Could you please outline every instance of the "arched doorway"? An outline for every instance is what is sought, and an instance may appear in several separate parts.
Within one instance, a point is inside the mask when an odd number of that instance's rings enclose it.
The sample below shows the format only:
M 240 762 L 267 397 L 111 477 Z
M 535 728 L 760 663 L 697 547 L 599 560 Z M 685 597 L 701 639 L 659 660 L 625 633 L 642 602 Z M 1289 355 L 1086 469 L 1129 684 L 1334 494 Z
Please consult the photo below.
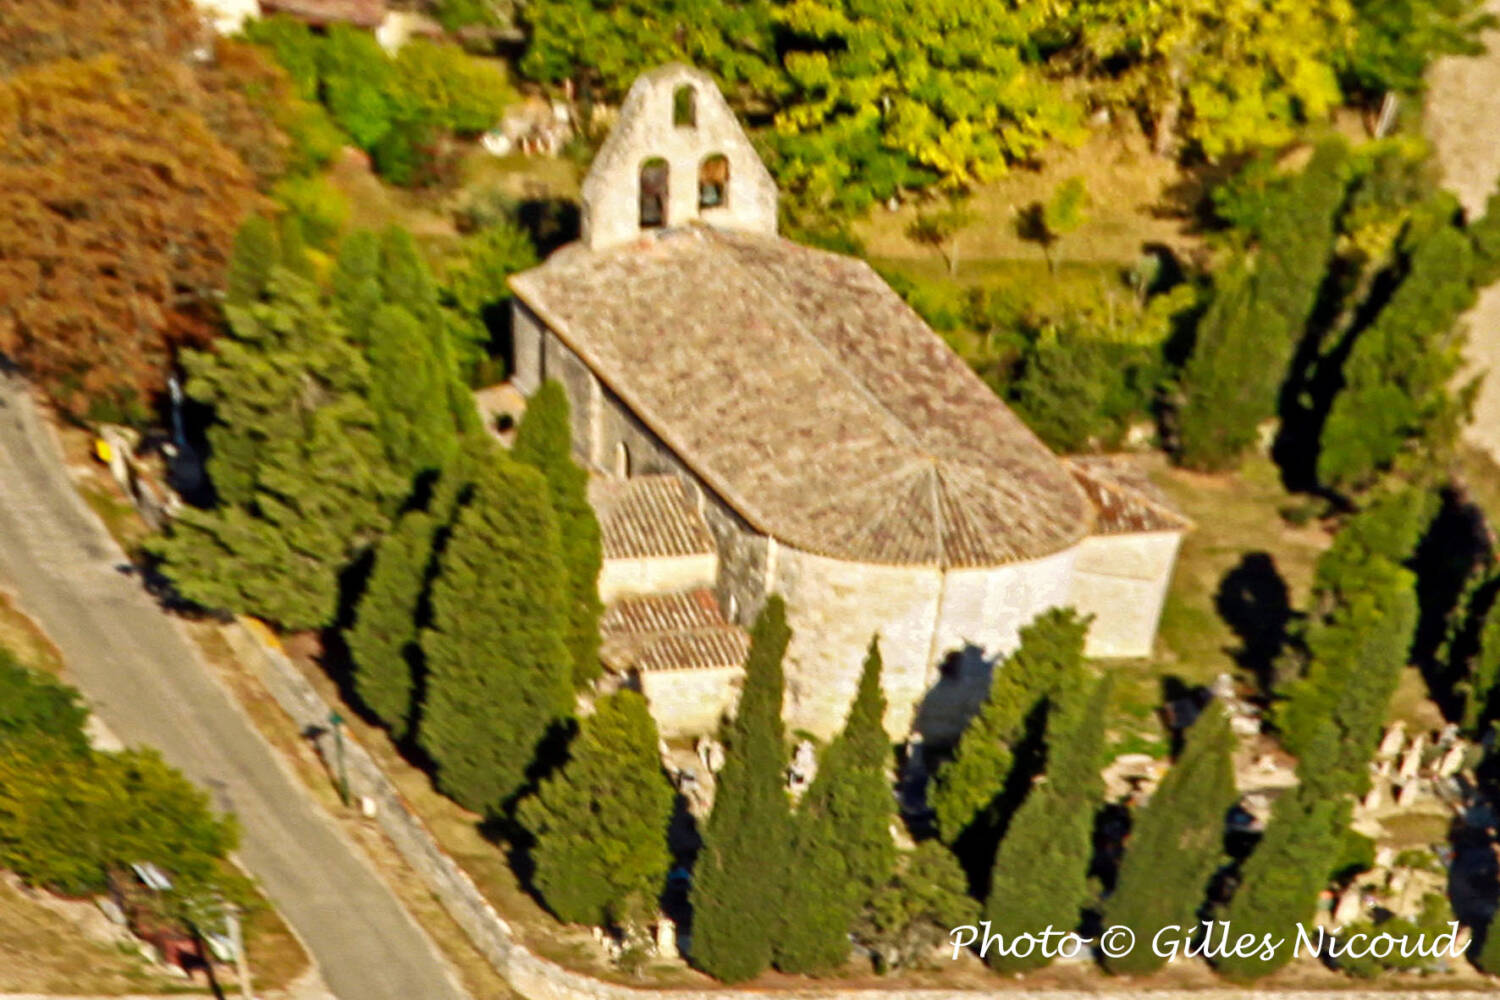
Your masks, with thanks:
M 654 157 L 645 161 L 641 166 L 639 180 L 639 224 L 642 229 L 663 227 L 667 224 L 667 211 L 669 184 L 669 168 L 665 159 Z

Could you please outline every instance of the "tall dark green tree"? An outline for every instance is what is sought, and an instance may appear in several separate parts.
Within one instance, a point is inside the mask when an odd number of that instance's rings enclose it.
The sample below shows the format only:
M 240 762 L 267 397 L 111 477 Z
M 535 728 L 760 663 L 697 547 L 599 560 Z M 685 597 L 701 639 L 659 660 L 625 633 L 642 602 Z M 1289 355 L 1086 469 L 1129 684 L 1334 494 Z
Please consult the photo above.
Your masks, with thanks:
M 1216 289 L 1214 300 L 1198 325 L 1196 343 L 1182 377 L 1183 402 L 1177 414 L 1180 439 L 1179 459 L 1189 467 L 1214 469 L 1232 466 L 1255 441 L 1258 423 L 1275 414 L 1279 392 L 1327 272 L 1335 234 L 1335 221 L 1345 193 L 1348 152 L 1340 141 L 1322 143 L 1302 173 L 1279 186 L 1272 209 L 1261 213 L 1254 253 L 1243 264 L 1229 267 Z
M 713 810 L 706 823 L 694 874 L 692 959 L 698 967 L 726 983 L 751 979 L 769 966 L 785 900 L 792 828 L 790 804 L 784 784 L 787 757 L 781 716 L 784 684 L 782 662 L 791 635 L 781 597 L 772 595 L 753 626 L 744 685 L 736 715 L 725 731 L 726 762 L 718 777 Z
M 1080 923 L 1082 906 L 1089 900 L 1088 872 L 1092 861 L 1094 820 L 1104 792 L 1100 772 L 1105 762 L 1105 717 L 1111 686 L 1105 681 L 1095 681 L 1086 693 L 1077 690 L 1058 700 L 1047 720 L 1047 769 L 1045 779 L 1033 786 L 1011 821 L 995 857 L 984 915 L 990 923 L 988 930 L 1008 940 L 1051 927 L 1058 931 L 1071 931 Z M 1005 973 L 1023 972 L 1046 966 L 1051 960 L 1039 947 L 1026 955 L 1003 955 L 993 949 L 984 957 L 993 969 Z
M 458 437 L 449 398 L 453 377 L 445 352 L 435 349 L 433 336 L 424 332 L 415 316 L 401 305 L 385 304 L 372 315 L 367 353 L 371 369 L 371 403 L 377 414 L 380 434 L 392 466 L 410 477 L 440 468 L 457 449 Z M 447 336 L 439 329 L 437 337 Z
M 1104 907 L 1105 923 L 1130 928 L 1144 945 L 1168 925 L 1192 926 L 1206 895 L 1209 879 L 1225 859 L 1223 844 L 1226 813 L 1237 799 L 1232 759 L 1235 741 L 1225 713 L 1213 705 L 1190 728 L 1181 755 L 1136 819 L 1116 884 Z M 1109 972 L 1132 975 L 1153 972 L 1167 961 L 1148 946 L 1104 960 Z
M 471 498 L 459 514 L 441 556 L 431 591 L 431 624 L 421 639 L 427 674 L 418 740 L 435 763 L 438 786 L 467 808 L 493 816 L 523 784 L 542 740 L 551 728 L 571 714 L 573 702 L 563 603 L 565 594 L 558 531 L 542 476 L 534 469 L 499 453 L 476 469 Z
M 410 731 L 418 705 L 414 703 L 425 668 L 420 639 L 422 629 L 430 624 L 428 593 L 447 535 L 462 504 L 468 500 L 476 470 L 496 456 L 500 447 L 487 435 L 468 435 L 431 488 L 425 508 L 415 508 L 404 513 L 379 545 L 352 623 L 344 635 L 353 663 L 353 684 L 363 703 L 376 714 L 398 740 Z
M 1242 869 L 1241 882 L 1221 918 L 1229 921 L 1235 936 L 1252 935 L 1258 940 L 1268 934 L 1273 940 L 1287 938 L 1287 942 L 1269 958 L 1258 953 L 1216 959 L 1217 971 L 1235 981 L 1248 981 L 1269 974 L 1291 961 L 1297 925 L 1312 922 L 1320 896 L 1337 864 L 1349 812 L 1348 803 L 1328 799 L 1303 787 L 1285 794 L 1275 803 L 1264 834 Z
M 548 907 L 566 922 L 600 924 L 610 921 L 622 926 L 643 926 L 654 912 L 671 859 L 666 832 L 673 813 L 674 792 L 661 767 L 658 730 L 642 695 L 627 689 L 598 699 L 595 713 L 584 718 L 569 748 L 569 761 L 518 808 L 519 821 L 534 836 L 535 883 Z
M 1457 320 L 1474 302 L 1476 265 L 1472 244 L 1461 228 L 1445 223 L 1414 237 L 1405 277 L 1370 326 L 1359 333 L 1342 367 L 1343 387 L 1335 397 L 1320 439 L 1317 472 L 1321 483 L 1347 492 L 1366 488 L 1404 452 L 1416 447 L 1426 454 L 1452 443 L 1468 413 L 1472 390 L 1453 391 L 1452 384 L 1462 364 L 1463 335 Z M 1444 194 L 1428 213 L 1442 215 L 1442 205 L 1452 208 L 1452 197 Z
M 1015 751 L 1043 702 L 1076 680 L 1082 670 L 1084 641 L 1089 622 L 1069 609 L 1054 609 L 1043 613 L 1021 631 L 1019 648 L 994 670 L 989 695 L 960 738 L 953 759 L 938 772 L 929 796 L 943 841 L 953 844 L 973 826 L 996 831 L 1002 823 L 998 811 L 1015 761 Z
M 587 474 L 572 458 L 572 434 L 567 396 L 560 383 L 548 379 L 530 399 L 511 451 L 515 458 L 540 470 L 547 480 L 562 539 L 562 552 L 567 591 L 568 644 L 573 658 L 573 681 L 580 688 L 599 676 L 599 617 L 603 610 L 598 593 L 598 578 L 602 565 L 602 546 L 599 525 L 587 497 Z
M 335 314 L 311 284 L 281 267 L 272 272 L 265 300 L 229 308 L 230 330 L 212 353 L 191 353 L 185 358 L 190 396 L 214 408 L 208 468 L 220 505 L 209 511 L 189 510 L 175 521 L 171 535 L 152 546 L 162 559 L 164 572 L 184 596 L 205 606 L 258 615 L 290 629 L 330 625 L 337 613 L 340 571 L 388 526 L 387 512 L 406 487 L 388 466 L 376 432 L 376 416 L 367 402 L 370 389 L 369 370 Z
M 895 819 L 895 802 L 887 766 L 891 748 L 883 724 L 886 702 L 881 686 L 881 660 L 877 641 L 872 640 L 856 696 L 844 729 L 823 754 L 816 776 L 795 814 L 789 891 L 775 951 L 775 963 L 783 972 L 816 973 L 835 970 L 848 959 L 850 931 L 863 908 L 891 876 L 896 858 L 890 828 Z
M 373 231 L 361 229 L 350 232 L 340 242 L 331 280 L 334 303 L 352 340 L 361 346 L 368 345 L 370 323 L 384 296 L 381 281 L 381 255 L 380 240 Z

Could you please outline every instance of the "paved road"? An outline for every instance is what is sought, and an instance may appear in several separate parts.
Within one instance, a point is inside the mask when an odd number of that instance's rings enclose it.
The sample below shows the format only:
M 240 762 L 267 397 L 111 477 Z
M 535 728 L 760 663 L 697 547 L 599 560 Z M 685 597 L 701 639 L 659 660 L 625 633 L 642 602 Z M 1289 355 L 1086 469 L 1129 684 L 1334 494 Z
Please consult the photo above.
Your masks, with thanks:
M 1444 186 L 1457 194 L 1471 219 L 1481 216 L 1500 179 L 1500 141 L 1495 134 L 1495 122 L 1500 120 L 1500 29 L 1490 29 L 1481 36 L 1488 51 L 1476 57 L 1458 56 L 1439 59 L 1429 71 L 1423 122 L 1442 172 Z M 1462 382 L 1489 371 L 1475 405 L 1474 421 L 1463 430 L 1466 438 L 1500 460 L 1500 282 L 1482 290 L 1475 306 L 1462 321 L 1470 333 Z M 1484 0 L 1484 10 L 1500 16 L 1500 0 Z
M 272 752 L 212 678 L 181 631 L 130 578 L 117 571 L 124 555 L 75 494 L 52 437 L 17 380 L 0 376 L 0 577 L 16 590 L 20 607 L 35 618 L 60 648 L 72 678 L 105 723 L 128 745 L 152 744 L 193 779 L 212 790 L 215 801 L 238 815 L 243 829 L 240 857 L 311 949 L 330 988 L 343 1000 L 459 1000 L 463 996 L 418 925 L 272 756 Z

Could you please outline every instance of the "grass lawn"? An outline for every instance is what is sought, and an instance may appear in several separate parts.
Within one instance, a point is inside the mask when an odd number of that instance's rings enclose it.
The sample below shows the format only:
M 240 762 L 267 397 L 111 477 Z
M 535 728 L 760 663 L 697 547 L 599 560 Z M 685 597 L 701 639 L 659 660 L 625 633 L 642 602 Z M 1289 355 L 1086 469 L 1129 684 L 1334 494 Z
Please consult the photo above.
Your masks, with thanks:
M 1075 175 L 1084 179 L 1090 199 L 1084 223 L 1057 243 L 1053 254 L 1058 261 L 1128 263 L 1139 257 L 1145 244 L 1162 244 L 1186 254 L 1197 244 L 1168 205 L 1173 190 L 1185 177 L 1173 163 L 1153 155 L 1138 129 L 1123 124 L 1095 130 L 1083 147 L 1049 150 L 1046 164 L 1040 169 L 1017 168 L 1001 180 L 977 189 L 968 203 L 974 221 L 959 234 L 959 274 L 987 260 L 1026 260 L 1045 268 L 1041 247 L 1016 235 L 1016 212 L 1035 202 L 1046 203 L 1061 182 Z M 878 207 L 853 227 L 872 257 L 941 260 L 936 250 L 911 240 L 905 232 L 923 206 L 909 203 L 894 212 Z
M 1250 579 L 1250 588 L 1272 612 L 1260 623 L 1250 614 L 1242 627 L 1250 634 L 1273 632 L 1277 605 L 1294 609 L 1306 606 L 1315 562 L 1331 537 L 1318 526 L 1293 527 L 1280 516 L 1280 507 L 1296 500 L 1282 488 L 1277 470 L 1268 459 L 1251 458 L 1239 472 L 1209 476 L 1170 467 L 1161 456 L 1152 456 L 1154 480 L 1196 526 L 1185 536 L 1162 616 L 1154 658 L 1111 662 L 1107 668 L 1116 678 L 1116 705 L 1112 727 L 1123 742 L 1116 746 L 1125 751 L 1160 749 L 1163 734 L 1156 716 L 1167 682 L 1192 686 L 1211 683 L 1222 672 L 1251 683 L 1255 679 L 1236 656 L 1245 641 L 1220 611 L 1219 596 L 1226 577 Z
M 182 983 L 155 972 L 140 956 L 83 937 L 67 918 L 18 892 L 7 883 L 0 880 L 0 993 L 56 993 L 74 995 L 110 995 L 163 992 L 168 984 L 181 988 Z

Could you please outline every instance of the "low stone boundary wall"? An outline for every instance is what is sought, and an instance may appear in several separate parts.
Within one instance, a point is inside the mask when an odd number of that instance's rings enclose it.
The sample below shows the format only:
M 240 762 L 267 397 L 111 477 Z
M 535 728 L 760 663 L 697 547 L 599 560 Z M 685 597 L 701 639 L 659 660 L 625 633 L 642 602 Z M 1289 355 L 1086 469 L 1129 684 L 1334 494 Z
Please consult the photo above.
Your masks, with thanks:
M 375 800 L 377 822 L 395 846 L 497 971 L 527 1000 L 1031 1000 L 1140 1000 L 1151 997 L 1182 1000 L 1190 993 L 1213 1000 L 1495 1000 L 1494 990 L 1344 989 L 1291 991 L 1232 988 L 1193 991 L 1109 989 L 1096 991 L 1042 990 L 841 989 L 835 986 L 778 990 L 649 988 L 608 983 L 567 969 L 533 954 L 518 941 L 507 923 L 484 898 L 469 876 L 440 846 L 366 750 L 344 732 L 343 743 L 350 795 Z M 246 619 L 224 626 L 224 635 L 239 658 L 256 670 L 271 695 L 304 732 L 315 733 L 319 752 L 331 762 L 335 751 L 329 725 L 331 708 L 280 649 L 274 637 L 260 623 Z

